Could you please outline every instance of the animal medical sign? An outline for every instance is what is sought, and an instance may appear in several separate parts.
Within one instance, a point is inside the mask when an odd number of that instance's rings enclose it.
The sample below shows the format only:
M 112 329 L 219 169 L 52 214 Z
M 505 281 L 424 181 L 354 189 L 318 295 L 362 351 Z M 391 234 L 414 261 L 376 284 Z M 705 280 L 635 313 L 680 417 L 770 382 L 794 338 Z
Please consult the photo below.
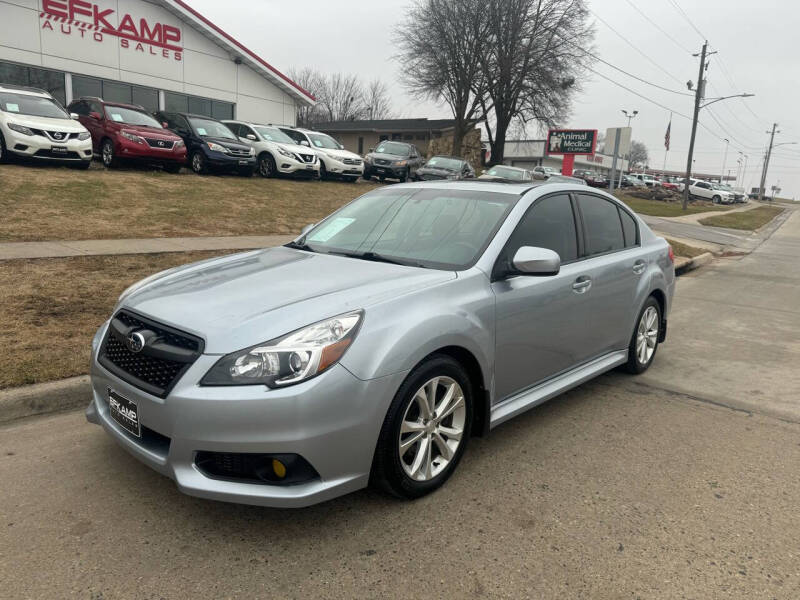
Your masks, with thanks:
M 174 26 L 158 22 L 151 22 L 143 18 L 136 18 L 130 14 L 116 14 L 114 9 L 101 7 L 85 0 L 42 0 L 42 10 L 40 14 L 41 29 L 56 32 L 63 35 L 78 36 L 88 42 L 103 42 L 106 36 L 118 37 L 121 48 L 163 58 L 181 61 L 183 49 L 180 29 Z M 119 15 L 118 26 L 113 24 Z
M 581 155 L 594 155 L 597 136 L 597 130 L 567 130 L 559 129 L 557 130 L 550 130 L 548 134 L 546 149 L 546 154 Z

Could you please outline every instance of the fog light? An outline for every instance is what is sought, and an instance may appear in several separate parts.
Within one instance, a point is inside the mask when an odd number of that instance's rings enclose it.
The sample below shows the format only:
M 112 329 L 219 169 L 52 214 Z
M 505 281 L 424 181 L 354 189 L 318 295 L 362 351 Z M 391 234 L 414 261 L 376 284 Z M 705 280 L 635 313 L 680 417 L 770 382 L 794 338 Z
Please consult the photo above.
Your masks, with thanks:
M 272 459 L 272 466 L 274 474 L 280 479 L 283 479 L 286 475 L 286 467 L 282 462 L 277 459 Z

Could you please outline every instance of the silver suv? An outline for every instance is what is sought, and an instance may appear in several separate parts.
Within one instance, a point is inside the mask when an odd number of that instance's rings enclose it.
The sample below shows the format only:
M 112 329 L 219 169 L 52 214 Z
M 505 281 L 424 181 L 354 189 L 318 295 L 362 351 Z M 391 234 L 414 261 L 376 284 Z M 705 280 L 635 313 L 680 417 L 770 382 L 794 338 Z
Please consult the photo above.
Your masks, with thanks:
M 435 490 L 453 474 L 472 435 L 485 435 L 499 424 L 616 366 L 638 374 L 650 366 L 665 335 L 675 282 L 671 248 L 624 205 L 609 194 L 570 183 L 513 184 L 455 181 L 393 185 L 370 191 L 312 227 L 287 246 L 253 251 L 176 268 L 147 278 L 124 291 L 112 315 L 94 337 L 91 372 L 93 398 L 86 415 L 139 460 L 176 481 L 181 491 L 206 498 L 272 506 L 303 507 L 361 488 L 371 482 L 402 498 L 415 498 Z
M 276 126 L 229 120 L 223 121 L 241 141 L 250 145 L 256 150 L 257 172 L 262 176 L 267 178 L 279 175 L 291 175 L 301 177 L 319 177 L 320 162 L 316 151 L 308 147 L 299 145 Z
M 67 163 L 83 169 L 89 168 L 93 154 L 91 136 L 87 129 L 77 121 L 77 115 L 72 116 L 48 93 L 40 89 L 0 83 L 0 162 L 5 162 L 11 155 L 35 160 Z

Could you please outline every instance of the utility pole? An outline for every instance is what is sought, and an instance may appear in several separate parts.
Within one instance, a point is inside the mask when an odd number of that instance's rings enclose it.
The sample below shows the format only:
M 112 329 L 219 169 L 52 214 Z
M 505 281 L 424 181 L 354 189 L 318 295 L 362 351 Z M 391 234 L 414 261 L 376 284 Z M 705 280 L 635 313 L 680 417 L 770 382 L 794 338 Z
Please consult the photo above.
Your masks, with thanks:
M 687 160 L 686 175 L 684 190 L 684 196 L 682 206 L 683 210 L 686 210 L 689 202 L 689 191 L 693 160 L 693 154 L 698 122 L 699 113 L 704 91 L 704 75 L 706 55 L 708 42 L 704 41 L 700 55 L 700 61 L 697 84 L 695 92 L 695 100 L 690 141 Z
M 777 125 L 777 123 L 774 123 L 771 131 L 770 142 L 765 158 L 761 177 L 758 199 L 759 203 L 763 201 L 764 192 L 769 162 L 774 141 Z
M 726 145 L 725 146 L 725 151 L 723 159 L 721 176 L 720 177 L 720 185 L 724 185 L 724 178 L 725 166 L 727 157 L 727 153 L 730 140 L 729 141 L 726 137 L 724 140 Z

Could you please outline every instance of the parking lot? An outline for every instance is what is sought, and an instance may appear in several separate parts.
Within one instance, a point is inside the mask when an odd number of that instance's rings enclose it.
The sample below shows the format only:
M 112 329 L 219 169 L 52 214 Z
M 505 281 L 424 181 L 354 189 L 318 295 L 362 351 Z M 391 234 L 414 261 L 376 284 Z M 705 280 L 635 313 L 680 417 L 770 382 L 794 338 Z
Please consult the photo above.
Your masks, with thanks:
M 749 255 L 724 258 L 679 279 L 668 339 L 651 370 L 638 379 L 614 371 L 495 429 L 486 439 L 474 438 L 458 472 L 442 490 L 415 502 L 401 502 L 369 489 L 307 509 L 289 511 L 239 506 L 190 498 L 179 493 L 173 484 L 129 456 L 100 430 L 87 424 L 80 410 L 12 422 L 0 428 L 0 479 L 13 482 L 0 490 L 0 587 L 9 598 L 68 597 L 82 598 L 357 597 L 673 597 L 792 598 L 800 594 L 798 527 L 794 509 L 800 486 L 795 467 L 800 456 L 800 385 L 795 365 L 800 354 L 800 273 L 794 258 L 800 250 L 800 214 L 792 211 L 775 232 Z M 10 261 L 0 268 L 18 268 L 17 280 L 47 264 L 37 296 L 46 297 L 47 282 L 63 284 L 75 261 L 101 261 L 84 267 L 80 282 L 125 265 L 132 281 L 160 261 L 180 259 L 175 255 Z M 318 185 L 315 196 L 333 204 L 368 185 L 291 183 L 297 189 Z M 85 308 L 89 321 L 108 311 L 119 290 L 114 287 Z M 307 216 L 295 212 L 283 222 L 287 231 L 330 206 L 311 205 Z M 122 204 L 113 191 L 101 196 L 107 224 Z M 282 206 L 265 193 L 252 214 Z M 228 179 L 192 177 L 192 187 L 215 186 Z M 40 307 L 21 306 L 22 318 L 49 316 Z M 84 331 L 73 330 L 76 349 Z M 2 176 L 17 176 L 13 168 L 4 168 Z

